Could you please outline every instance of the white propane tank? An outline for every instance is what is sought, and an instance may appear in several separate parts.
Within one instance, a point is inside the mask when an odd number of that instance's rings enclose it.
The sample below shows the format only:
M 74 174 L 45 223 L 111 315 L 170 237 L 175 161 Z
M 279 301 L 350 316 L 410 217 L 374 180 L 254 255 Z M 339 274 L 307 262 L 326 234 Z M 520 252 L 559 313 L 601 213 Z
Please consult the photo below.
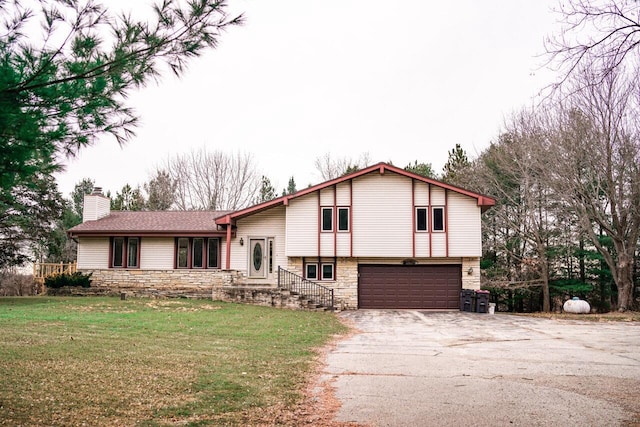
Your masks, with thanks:
M 580 299 L 576 297 L 565 302 L 563 306 L 563 311 L 569 313 L 582 314 L 586 314 L 590 313 L 590 306 L 588 302 Z

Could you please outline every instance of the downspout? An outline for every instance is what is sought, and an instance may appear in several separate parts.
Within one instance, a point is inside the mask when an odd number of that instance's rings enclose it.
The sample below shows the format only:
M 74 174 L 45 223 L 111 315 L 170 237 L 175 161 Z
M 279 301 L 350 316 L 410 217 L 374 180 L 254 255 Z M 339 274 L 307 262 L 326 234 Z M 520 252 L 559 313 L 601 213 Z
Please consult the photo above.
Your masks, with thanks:
M 432 257 L 433 239 L 432 227 L 433 217 L 433 213 L 431 195 L 431 191 L 432 189 L 431 184 L 428 184 L 428 212 L 427 221 L 429 241 L 429 257 Z
M 231 248 L 231 241 L 232 227 L 230 219 L 228 215 L 226 219 L 227 221 L 227 226 L 226 247 L 226 270 L 230 270 L 230 266 L 231 254 L 230 256 Z
M 350 250 L 349 248 L 350 257 L 353 257 L 353 214 L 354 216 L 353 207 L 353 182 L 352 178 L 349 182 L 349 237 Z
M 449 190 L 445 189 L 445 197 L 444 218 L 444 227 L 445 235 L 446 257 L 449 257 L 449 246 L 448 225 L 448 191 Z
M 412 258 L 416 258 L 416 215 L 415 192 L 415 181 L 416 180 L 412 179 L 412 233 Z
M 333 189 L 333 214 L 334 218 L 333 219 L 334 223 L 333 232 L 333 254 L 335 258 L 337 255 L 337 239 L 338 219 L 337 196 L 337 185 L 334 184 Z M 334 274 L 335 276 L 335 271 Z

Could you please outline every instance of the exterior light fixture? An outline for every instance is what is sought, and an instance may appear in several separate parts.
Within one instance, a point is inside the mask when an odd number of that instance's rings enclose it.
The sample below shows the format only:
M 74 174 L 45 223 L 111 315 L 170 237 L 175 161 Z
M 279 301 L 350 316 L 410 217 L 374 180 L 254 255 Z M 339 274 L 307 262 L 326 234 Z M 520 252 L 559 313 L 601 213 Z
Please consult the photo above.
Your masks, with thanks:
M 239 242 L 242 247 L 244 245 L 244 241 L 242 237 L 241 237 Z
M 471 267 L 467 270 L 467 274 L 469 275 L 472 275 L 473 273 L 473 267 Z

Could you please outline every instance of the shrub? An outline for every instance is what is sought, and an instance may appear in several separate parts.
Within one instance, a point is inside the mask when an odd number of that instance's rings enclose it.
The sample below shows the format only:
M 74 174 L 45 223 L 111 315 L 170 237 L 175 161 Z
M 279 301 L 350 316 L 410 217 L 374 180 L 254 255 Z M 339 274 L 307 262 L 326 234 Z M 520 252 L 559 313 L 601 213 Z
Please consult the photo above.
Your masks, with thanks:
M 18 273 L 2 270 L 4 271 L 0 271 L 0 296 L 15 296 L 32 295 L 36 293 L 37 288 L 32 275 L 18 274 Z
M 60 288 L 64 286 L 77 287 L 81 287 L 86 288 L 90 287 L 91 280 L 90 280 L 92 273 L 84 274 L 80 272 L 76 272 L 71 274 L 64 273 L 52 276 L 47 277 L 45 280 L 45 286 L 49 288 Z

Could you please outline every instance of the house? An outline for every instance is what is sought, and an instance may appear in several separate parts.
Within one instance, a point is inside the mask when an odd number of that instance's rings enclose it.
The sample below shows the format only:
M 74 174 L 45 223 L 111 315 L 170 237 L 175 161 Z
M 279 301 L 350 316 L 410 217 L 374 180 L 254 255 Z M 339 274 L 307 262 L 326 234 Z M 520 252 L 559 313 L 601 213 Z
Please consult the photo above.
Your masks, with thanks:
M 385 163 L 380 163 L 361 170 L 264 203 L 233 212 L 179 211 L 157 212 L 109 212 L 109 200 L 98 190 L 85 198 L 83 223 L 68 231 L 78 242 L 78 270 L 93 273 L 93 286 L 115 289 L 192 292 L 227 299 L 259 289 L 275 289 L 283 284 L 283 278 L 295 277 L 295 283 L 332 290 L 335 304 L 344 308 L 397 308 L 458 309 L 461 289 L 480 289 L 481 214 L 496 203 L 492 198 L 412 173 Z

